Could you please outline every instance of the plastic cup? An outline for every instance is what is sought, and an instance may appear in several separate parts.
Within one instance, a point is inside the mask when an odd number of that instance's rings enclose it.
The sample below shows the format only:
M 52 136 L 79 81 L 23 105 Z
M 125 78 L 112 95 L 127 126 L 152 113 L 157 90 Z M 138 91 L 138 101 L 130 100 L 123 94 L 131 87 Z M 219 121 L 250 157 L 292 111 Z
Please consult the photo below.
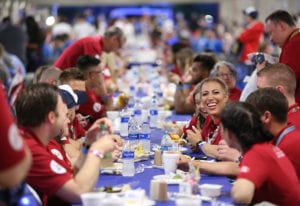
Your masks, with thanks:
M 177 168 L 177 163 L 176 163 L 179 158 L 180 154 L 178 152 L 172 151 L 167 151 L 163 152 L 163 166 L 165 174 L 167 175 L 171 173 L 175 173 Z

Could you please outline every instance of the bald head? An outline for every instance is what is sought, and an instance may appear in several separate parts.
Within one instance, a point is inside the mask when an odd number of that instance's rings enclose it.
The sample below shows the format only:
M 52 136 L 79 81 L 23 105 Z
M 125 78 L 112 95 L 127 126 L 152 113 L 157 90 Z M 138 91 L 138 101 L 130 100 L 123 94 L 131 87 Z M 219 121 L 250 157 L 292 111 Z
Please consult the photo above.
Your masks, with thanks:
M 62 72 L 61 70 L 56 67 L 52 66 L 45 66 L 42 70 L 40 74 L 39 78 L 36 79 L 37 82 L 43 82 L 53 84 L 57 84 L 59 79 L 59 77 Z

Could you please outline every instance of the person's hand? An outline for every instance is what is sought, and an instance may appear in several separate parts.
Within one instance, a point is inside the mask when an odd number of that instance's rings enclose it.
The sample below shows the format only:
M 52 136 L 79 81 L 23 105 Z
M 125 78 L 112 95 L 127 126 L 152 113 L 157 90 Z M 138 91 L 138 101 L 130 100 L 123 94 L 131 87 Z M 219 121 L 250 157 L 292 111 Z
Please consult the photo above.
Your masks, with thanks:
M 125 142 L 125 140 L 121 137 L 118 135 L 112 135 L 116 141 L 116 142 L 119 147 L 123 147 L 123 146 Z
M 222 140 L 221 140 L 218 145 L 217 148 L 217 156 L 216 158 L 220 160 L 227 161 L 234 161 L 241 155 L 239 151 L 233 148 L 231 148 L 227 145 L 226 141 Z
M 201 131 L 201 129 L 198 129 L 194 126 L 192 126 L 192 130 L 187 130 L 187 139 L 191 145 L 195 146 L 198 142 L 202 140 Z
M 264 61 L 264 62 L 260 64 L 258 62 L 256 65 L 256 70 L 259 71 L 265 67 L 266 67 L 266 66 L 268 62 L 266 61 Z
M 175 83 L 175 84 L 181 81 L 180 77 L 176 74 L 172 72 L 168 72 L 167 75 L 169 82 Z
M 120 147 L 118 145 L 114 135 L 110 135 L 108 134 L 103 136 L 92 144 L 91 147 L 91 149 L 96 149 L 102 152 L 104 153 L 102 154 L 112 153 L 114 151 L 120 151 Z
M 97 138 L 97 137 L 99 130 L 101 124 L 104 124 L 106 127 L 106 129 L 110 135 L 112 132 L 112 121 L 107 118 L 101 118 L 94 122 L 93 124 L 86 133 L 86 141 L 87 145 L 89 145 L 94 142 Z
M 112 158 L 114 161 L 118 161 L 121 157 L 122 153 L 121 150 L 117 149 L 118 150 L 114 150 L 112 153 Z
M 186 172 L 190 171 L 189 170 L 189 163 L 191 160 L 192 159 L 185 157 L 187 156 L 181 155 L 180 156 L 176 163 L 177 164 L 177 168 Z

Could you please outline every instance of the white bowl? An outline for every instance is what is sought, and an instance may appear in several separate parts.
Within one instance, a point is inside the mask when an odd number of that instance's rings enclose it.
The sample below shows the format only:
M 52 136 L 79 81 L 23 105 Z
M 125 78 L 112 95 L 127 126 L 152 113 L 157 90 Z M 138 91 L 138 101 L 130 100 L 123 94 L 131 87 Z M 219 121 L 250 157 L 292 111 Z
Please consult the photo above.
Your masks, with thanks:
M 221 192 L 222 185 L 214 184 L 203 184 L 199 186 L 201 193 L 203 196 L 212 197 L 216 197 L 220 196 Z

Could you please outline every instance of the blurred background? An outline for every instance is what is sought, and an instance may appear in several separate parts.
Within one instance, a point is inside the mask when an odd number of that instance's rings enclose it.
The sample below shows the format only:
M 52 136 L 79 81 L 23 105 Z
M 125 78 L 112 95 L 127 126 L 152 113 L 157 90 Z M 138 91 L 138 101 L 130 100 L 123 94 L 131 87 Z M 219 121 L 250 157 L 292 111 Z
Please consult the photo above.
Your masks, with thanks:
M 0 17 L 11 15 L 13 22 L 18 22 L 23 16 L 34 14 L 37 20 L 45 23 L 46 19 L 50 16 L 58 17 L 59 15 L 63 15 L 71 21 L 74 20 L 75 16 L 87 10 L 96 18 L 105 18 L 109 20 L 116 17 L 135 16 L 152 15 L 160 13 L 162 16 L 166 15 L 175 19 L 176 15 L 179 13 L 183 14 L 187 20 L 191 20 L 197 16 L 195 15 L 211 15 L 213 23 L 222 22 L 228 25 L 235 23 L 242 23 L 243 19 L 241 10 L 249 6 L 254 6 L 260 13 L 260 19 L 264 19 L 267 15 L 276 9 L 285 9 L 297 15 L 300 7 L 300 0 L 234 0 L 170 0 L 166 1 L 154 0 L 87 0 L 46 0 L 0 0 Z M 53 22 L 49 20 L 51 24 Z

